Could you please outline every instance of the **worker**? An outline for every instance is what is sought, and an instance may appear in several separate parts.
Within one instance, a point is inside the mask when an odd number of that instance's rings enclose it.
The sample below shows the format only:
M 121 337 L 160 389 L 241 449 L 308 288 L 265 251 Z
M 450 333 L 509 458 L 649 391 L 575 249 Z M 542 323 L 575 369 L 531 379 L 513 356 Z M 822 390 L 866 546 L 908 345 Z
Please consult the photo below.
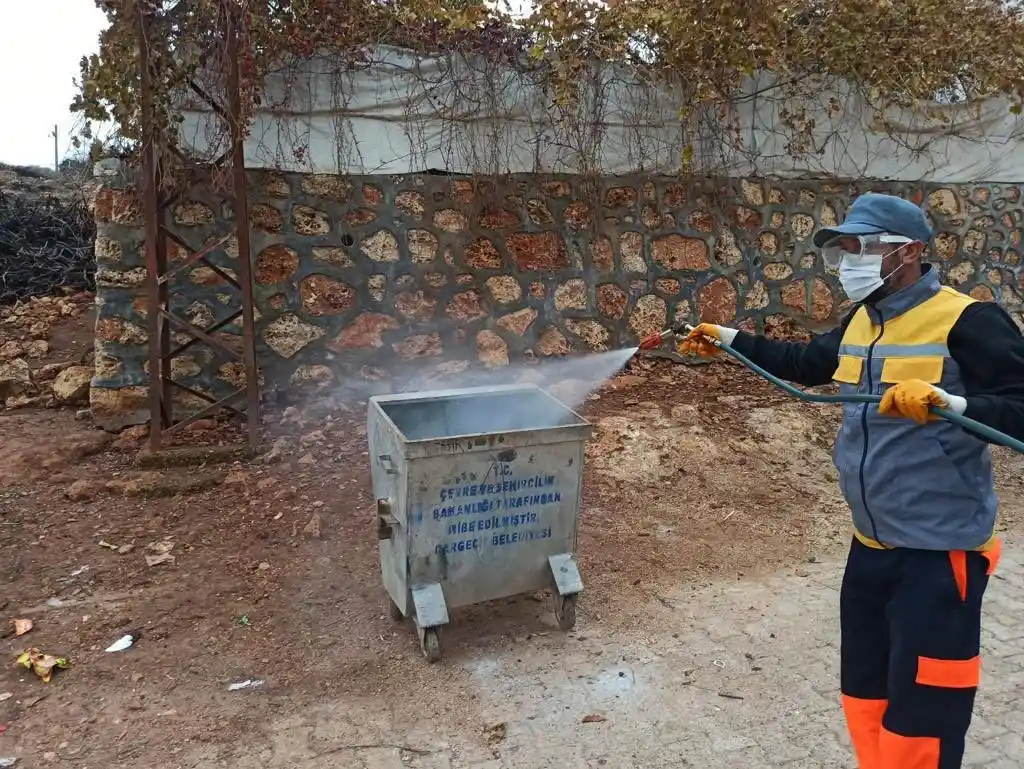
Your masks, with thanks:
M 881 395 L 881 404 L 846 403 L 833 457 L 842 491 L 852 512 L 854 530 L 840 593 L 842 706 L 860 769 L 957 769 L 961 766 L 980 673 L 981 598 L 1000 558 L 1000 540 L 994 536 L 997 506 L 990 455 L 986 440 L 928 411 L 934 406 L 968 417 L 1017 438 L 1024 438 L 1024 339 L 1012 319 L 995 303 L 980 301 L 941 284 L 936 267 L 923 261 L 934 234 L 921 208 L 890 194 L 865 194 L 855 199 L 841 225 L 816 231 L 813 240 L 827 265 L 837 269 L 843 289 L 855 305 L 836 328 L 805 343 L 774 340 L 702 322 L 681 342 L 680 351 L 709 358 L 721 351 L 709 340 L 721 340 L 775 376 L 810 387 L 837 382 L 841 392 Z

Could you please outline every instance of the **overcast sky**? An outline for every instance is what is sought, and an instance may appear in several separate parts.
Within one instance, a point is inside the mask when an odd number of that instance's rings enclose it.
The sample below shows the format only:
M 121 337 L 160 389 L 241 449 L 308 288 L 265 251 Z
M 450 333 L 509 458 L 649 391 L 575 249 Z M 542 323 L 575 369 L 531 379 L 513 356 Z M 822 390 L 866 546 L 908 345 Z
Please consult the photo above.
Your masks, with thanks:
M 92 0 L 0 0 L 0 161 L 15 164 L 53 166 L 53 126 L 58 124 L 58 145 L 61 157 L 70 150 L 70 136 L 76 121 L 68 108 L 74 95 L 73 78 L 78 77 L 80 57 L 96 51 L 99 31 L 105 26 L 105 17 Z

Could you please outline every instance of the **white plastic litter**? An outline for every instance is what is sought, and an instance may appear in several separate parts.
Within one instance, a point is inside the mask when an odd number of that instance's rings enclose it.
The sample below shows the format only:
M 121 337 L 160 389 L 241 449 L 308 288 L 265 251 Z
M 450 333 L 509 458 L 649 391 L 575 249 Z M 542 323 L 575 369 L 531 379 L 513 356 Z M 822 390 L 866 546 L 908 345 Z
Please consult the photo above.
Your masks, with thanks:
M 104 651 L 109 652 L 118 652 L 126 650 L 132 646 L 134 642 L 134 636 L 129 634 L 122 637 Z
M 229 691 L 236 691 L 247 688 L 255 688 L 264 684 L 264 680 L 254 680 L 250 679 L 240 682 L 230 684 L 228 688 Z

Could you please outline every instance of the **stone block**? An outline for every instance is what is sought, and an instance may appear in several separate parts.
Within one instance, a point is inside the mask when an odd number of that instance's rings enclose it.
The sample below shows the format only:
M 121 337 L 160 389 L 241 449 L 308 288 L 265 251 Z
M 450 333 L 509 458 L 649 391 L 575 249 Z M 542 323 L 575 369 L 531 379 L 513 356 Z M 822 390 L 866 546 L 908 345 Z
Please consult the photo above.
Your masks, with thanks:
M 652 243 L 652 254 L 655 261 L 665 269 L 673 271 L 684 270 L 705 270 L 710 268 L 707 243 L 700 239 L 684 237 L 678 234 L 671 234 L 655 239 Z
M 637 200 L 637 192 L 633 187 L 623 186 L 611 187 L 606 191 L 604 199 L 604 206 L 611 208 L 630 208 L 635 207 Z
M 574 350 L 564 335 L 557 329 L 553 327 L 548 327 L 541 332 L 537 346 L 537 352 L 541 355 L 546 357 L 567 355 Z
M 434 318 L 436 311 L 436 300 L 422 291 L 423 290 L 399 293 L 395 298 L 395 308 L 404 317 L 413 321 L 424 322 Z
M 654 280 L 654 285 L 657 292 L 670 296 L 674 296 L 679 293 L 681 289 L 681 285 L 680 281 L 674 278 L 669 278 L 661 277 Z
M 392 348 L 399 357 L 405 360 L 413 360 L 423 358 L 439 356 L 443 354 L 443 345 L 440 335 L 436 332 L 428 334 L 418 334 L 410 336 L 403 340 L 392 344 Z
M 509 276 L 501 275 L 503 276 L 493 276 L 486 281 L 486 286 L 495 302 L 501 304 L 513 304 L 519 301 L 522 296 L 522 286 L 516 278 Z
M 628 231 L 620 234 L 619 240 L 621 264 L 623 271 L 630 273 L 643 274 L 647 272 L 647 264 L 644 253 L 644 243 L 642 234 L 634 231 Z
M 496 270 L 502 268 L 502 258 L 495 245 L 490 239 L 482 237 L 474 240 L 465 249 L 465 263 L 467 267 L 480 270 Z
M 744 303 L 744 310 L 757 310 L 766 308 L 769 304 L 769 298 L 768 293 L 764 285 L 761 281 L 757 281 L 745 292 Z
M 105 223 L 110 223 L 136 227 L 143 225 L 143 213 L 141 203 L 133 190 L 122 190 L 104 186 L 99 188 L 93 201 L 94 214 L 98 222 Z
M 314 247 L 312 250 L 312 256 L 314 261 L 343 268 L 349 268 L 354 266 L 354 262 L 346 249 L 337 247 Z
M 569 266 L 568 254 L 564 240 L 559 233 L 552 231 L 534 233 L 515 233 L 507 236 L 506 243 L 511 256 L 518 269 L 525 272 L 544 272 L 563 269 Z
M 198 201 L 187 200 L 179 203 L 175 206 L 173 217 L 176 224 L 187 227 L 211 224 L 214 222 L 215 216 L 213 209 L 205 203 Z
M 283 228 L 283 218 L 279 210 L 267 204 L 258 203 L 251 206 L 249 214 L 250 218 L 250 226 L 253 230 L 275 234 L 280 233 Z
M 292 224 L 295 230 L 299 235 L 310 236 L 327 235 L 330 231 L 330 220 L 327 213 L 309 206 L 295 204 L 292 209 Z
M 400 258 L 398 242 L 394 234 L 388 230 L 378 230 L 361 241 L 360 249 L 370 260 L 381 262 L 397 262 Z
M 434 226 L 447 232 L 457 233 L 465 231 L 468 227 L 468 220 L 465 214 L 457 209 L 447 208 L 435 212 L 433 220 Z
M 667 305 L 664 299 L 654 294 L 648 294 L 639 298 L 629 318 L 628 325 L 629 329 L 638 339 L 642 339 L 652 334 L 662 331 L 667 325 Z
M 377 216 L 376 212 L 367 208 L 361 208 L 347 211 L 344 216 L 344 222 L 349 227 L 361 227 L 369 224 L 376 220 Z
M 476 346 L 478 359 L 488 368 L 496 368 L 509 365 L 509 347 L 502 337 L 493 331 L 485 329 L 478 332 L 476 336 Z
M 295 314 L 286 314 L 268 324 L 263 331 L 263 338 L 268 347 L 283 358 L 291 358 L 301 350 L 314 341 L 323 337 L 325 333 L 324 329 L 302 321 Z
M 132 386 L 116 388 L 91 387 L 89 394 L 89 404 L 93 422 L 102 429 L 109 431 L 118 431 L 130 426 L 144 424 L 149 421 L 149 394 L 148 387 Z
M 525 308 L 500 317 L 496 321 L 498 325 L 510 332 L 519 336 L 523 336 L 538 316 L 538 312 L 532 308 Z
M 350 285 L 333 279 L 325 275 L 314 274 L 308 276 L 302 280 L 299 286 L 300 296 L 304 311 L 311 316 L 337 315 L 346 311 L 356 304 L 356 290 Z
M 123 247 L 121 243 L 103 235 L 97 235 L 95 240 L 94 251 L 97 262 L 120 262 L 123 257 Z
M 542 185 L 542 190 L 545 196 L 551 198 L 565 198 L 570 196 L 572 191 L 571 185 L 567 181 L 561 180 L 556 180 L 547 182 Z
M 297 252 L 283 244 L 276 244 L 267 247 L 257 255 L 254 278 L 256 283 L 262 285 L 270 285 L 287 282 L 298 269 L 300 262 Z
M 257 190 L 258 194 L 267 197 L 282 199 L 288 198 L 293 194 L 287 178 L 283 173 L 275 171 L 255 171 L 250 174 L 251 185 Z
M 436 257 L 439 243 L 437 237 L 428 230 L 420 229 L 410 229 L 407 234 L 408 249 L 413 263 L 424 264 L 434 261 Z
M 479 320 L 487 316 L 487 311 L 480 293 L 474 289 L 457 293 L 452 297 L 445 311 L 446 315 L 454 321 L 460 323 L 467 323 Z
M 609 349 L 611 337 L 609 330 L 596 320 L 585 320 L 567 319 L 566 328 L 573 334 L 579 338 L 591 349 L 597 351 L 604 351 Z
M 584 230 L 592 226 L 594 218 L 592 209 L 590 205 L 583 201 L 572 201 L 565 209 L 563 216 L 563 220 L 566 226 L 572 229 L 579 231 Z
M 944 188 L 932 192 L 928 197 L 928 208 L 931 212 L 939 214 L 946 217 L 959 215 L 961 208 L 959 198 L 957 194 L 952 189 Z
M 410 190 L 405 190 L 398 193 L 395 200 L 395 205 L 398 210 L 416 221 L 420 221 L 424 216 L 426 205 L 425 199 L 421 193 Z
M 727 325 L 735 318 L 737 301 L 737 293 L 735 288 L 729 280 L 723 277 L 712 281 L 700 289 L 697 298 L 697 304 L 700 320 L 721 325 Z
M 553 224 L 556 220 L 543 200 L 537 199 L 531 199 L 526 202 L 527 213 L 532 223 L 538 226 L 543 226 Z
M 363 312 L 351 324 L 343 328 L 335 338 L 327 345 L 334 351 L 339 353 L 354 349 L 377 348 L 384 346 L 383 335 L 398 328 L 399 324 L 392 316 L 375 312 Z
M 571 279 L 559 285 L 555 292 L 555 306 L 559 311 L 570 310 L 585 310 L 588 302 L 587 295 L 587 283 L 581 279 Z
M 948 261 L 955 257 L 960 249 L 959 235 L 951 232 L 939 232 L 933 240 L 933 251 L 942 261 Z
M 366 284 L 368 293 L 373 301 L 379 303 L 384 300 L 386 292 L 386 276 L 382 274 L 374 274 L 368 276 Z
M 491 229 L 496 230 L 509 229 L 517 227 L 521 224 L 519 217 L 514 213 L 505 208 L 490 206 L 485 208 L 479 215 L 478 220 L 478 226 L 483 229 Z
M 339 202 L 346 202 L 351 192 L 351 185 L 343 176 L 330 174 L 311 174 L 302 176 L 301 188 L 305 194 Z
M 613 319 L 619 319 L 623 317 L 628 303 L 628 294 L 616 284 L 609 284 L 598 285 L 596 293 L 599 312 L 604 316 Z
M 792 277 L 793 273 L 792 267 L 789 264 L 781 262 L 773 262 L 764 265 L 762 271 L 765 279 L 772 281 L 780 281 L 787 280 Z
M 600 273 L 609 273 L 613 272 L 615 267 L 614 260 L 614 251 L 612 243 L 609 237 L 605 235 L 598 235 L 590 245 L 591 259 L 594 266 Z

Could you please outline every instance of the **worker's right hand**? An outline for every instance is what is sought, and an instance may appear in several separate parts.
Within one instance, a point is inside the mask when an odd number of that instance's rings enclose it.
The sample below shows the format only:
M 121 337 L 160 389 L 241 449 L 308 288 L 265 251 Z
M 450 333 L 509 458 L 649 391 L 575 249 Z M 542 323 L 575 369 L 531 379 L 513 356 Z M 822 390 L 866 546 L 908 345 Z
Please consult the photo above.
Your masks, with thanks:
M 721 353 L 721 349 L 714 344 L 714 340 L 730 344 L 735 338 L 737 330 L 708 323 L 700 323 L 688 334 L 678 347 L 678 351 L 682 354 L 695 356 L 703 358 L 711 358 Z

